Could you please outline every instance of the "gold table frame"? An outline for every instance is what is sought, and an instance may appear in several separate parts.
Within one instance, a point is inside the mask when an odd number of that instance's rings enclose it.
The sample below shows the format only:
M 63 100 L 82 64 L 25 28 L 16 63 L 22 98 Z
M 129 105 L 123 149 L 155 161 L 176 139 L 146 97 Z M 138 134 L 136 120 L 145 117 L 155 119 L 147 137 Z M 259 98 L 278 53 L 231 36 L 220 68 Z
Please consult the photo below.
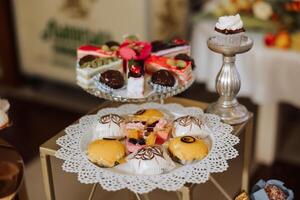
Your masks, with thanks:
M 51 164 L 50 158 L 55 156 L 55 154 L 59 147 L 56 143 L 57 139 L 65 134 L 63 130 L 40 146 L 40 157 L 42 169 L 43 179 L 45 192 L 47 200 L 55 200 L 55 195 Z M 253 126 L 253 114 L 249 113 L 249 119 L 245 122 L 234 126 L 233 134 L 240 137 L 243 132 L 245 134 L 244 147 L 244 157 L 243 162 L 242 177 L 241 190 L 248 192 L 249 186 L 249 173 L 251 156 L 252 148 Z M 204 110 L 206 109 L 208 105 L 207 103 L 175 97 L 165 99 L 165 103 L 177 103 L 187 107 L 188 106 L 199 107 Z M 185 184 L 177 193 L 178 198 L 184 200 L 188 200 L 192 199 L 192 190 L 196 184 Z M 216 188 L 220 191 L 226 200 L 232 200 L 232 198 L 213 176 L 214 175 L 210 175 L 209 181 L 211 181 Z M 103 108 L 108 107 L 115 107 L 119 106 L 124 103 L 112 102 L 104 102 L 96 109 L 89 113 L 94 113 Z M 94 184 L 90 194 L 87 200 L 92 200 L 95 191 L 98 184 Z M 148 200 L 149 198 L 147 194 L 135 194 L 137 199 L 139 200 L 143 198 Z

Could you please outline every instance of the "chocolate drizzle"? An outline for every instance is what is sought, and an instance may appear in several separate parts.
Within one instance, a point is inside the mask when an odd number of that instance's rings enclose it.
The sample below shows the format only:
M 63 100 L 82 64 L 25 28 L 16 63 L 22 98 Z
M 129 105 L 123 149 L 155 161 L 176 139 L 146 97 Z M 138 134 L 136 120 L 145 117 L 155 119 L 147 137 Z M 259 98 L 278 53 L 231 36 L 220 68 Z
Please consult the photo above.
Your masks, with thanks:
M 111 88 L 115 89 L 119 89 L 119 88 L 123 87 L 125 80 L 124 82 L 124 78 L 122 74 L 122 73 L 116 70 L 108 70 L 102 73 L 101 74 L 99 80 L 102 84 L 103 83 Z
M 151 78 L 152 83 L 168 87 L 173 87 L 175 84 L 176 80 L 172 73 L 167 70 L 158 70 L 160 71 L 156 71 Z
M 194 123 L 195 124 L 201 128 L 203 125 L 203 123 L 201 119 L 200 118 L 188 115 L 186 116 L 180 117 L 173 121 L 176 122 L 180 125 L 185 127 L 190 126 Z
M 120 125 L 123 121 L 124 123 L 124 118 L 118 115 L 114 114 L 107 114 L 109 115 L 105 115 L 100 118 L 99 122 L 103 124 L 106 124 L 112 122 L 116 124 L 120 127 Z
M 147 111 L 144 109 L 140 109 L 142 110 L 138 110 L 134 115 L 141 115 Z
M 191 136 L 185 136 L 180 139 L 180 140 L 185 143 L 193 143 L 197 140 L 193 137 Z
M 160 147 L 156 146 L 151 146 L 153 147 L 147 146 L 139 150 L 138 151 L 134 156 L 135 159 L 148 160 L 149 160 L 153 159 L 155 155 L 162 157 L 163 157 L 163 153 Z

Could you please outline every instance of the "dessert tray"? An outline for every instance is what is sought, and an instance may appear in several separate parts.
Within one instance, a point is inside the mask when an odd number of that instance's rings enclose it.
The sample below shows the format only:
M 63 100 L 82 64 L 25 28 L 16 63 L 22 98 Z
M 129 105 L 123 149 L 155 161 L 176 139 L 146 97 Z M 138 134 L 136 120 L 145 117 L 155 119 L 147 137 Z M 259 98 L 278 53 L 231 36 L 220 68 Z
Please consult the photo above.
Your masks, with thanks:
M 225 171 L 228 167 L 227 160 L 232 159 L 238 156 L 238 152 L 233 146 L 239 143 L 239 138 L 231 134 L 233 129 L 230 125 L 222 123 L 217 115 L 204 113 L 200 108 L 194 107 L 184 107 L 178 104 L 169 104 L 147 103 L 140 105 L 128 104 L 113 108 L 106 108 L 99 110 L 97 114 L 89 115 L 82 117 L 77 124 L 73 124 L 65 129 L 66 134 L 58 139 L 57 143 L 60 147 L 56 154 L 56 157 L 64 160 L 62 167 L 64 171 L 78 174 L 78 180 L 82 183 L 90 184 L 95 183 L 99 183 L 105 190 L 114 191 L 126 188 L 136 193 L 146 193 L 158 188 L 169 191 L 175 191 L 182 187 L 185 183 L 203 183 L 207 181 L 211 173 L 216 173 Z M 90 145 L 95 139 L 94 128 L 104 116 L 117 115 L 121 116 L 130 115 L 133 113 L 139 113 L 141 109 L 146 110 L 155 109 L 173 116 L 173 120 L 185 116 L 192 116 L 201 119 L 207 129 L 204 130 L 205 134 L 200 137 L 209 151 L 203 158 L 182 164 L 182 163 L 172 161 L 171 156 L 167 156 L 166 160 L 171 163 L 169 169 L 165 169 L 158 173 L 149 175 L 148 171 L 144 174 L 129 167 L 128 160 L 112 167 L 101 167 L 90 160 L 87 153 Z M 172 136 L 163 143 L 160 147 L 164 152 L 175 137 L 173 127 L 172 132 Z M 160 162 L 161 157 L 155 161 Z M 136 152 L 129 154 L 128 157 Z M 117 119 L 114 119 L 115 124 Z M 193 130 L 196 130 L 194 125 Z
M 93 87 L 87 88 L 81 88 L 83 89 L 88 93 L 94 96 L 108 100 L 112 101 L 125 102 L 133 103 L 144 102 L 148 102 L 160 100 L 177 95 L 186 90 L 193 84 L 194 80 L 195 80 L 193 75 L 190 80 L 184 84 L 178 84 L 170 90 L 157 92 L 158 91 L 154 91 L 151 87 L 150 84 L 146 84 L 145 89 L 145 93 L 142 97 L 134 98 L 131 97 L 126 94 L 126 88 L 123 88 L 119 90 L 113 91 L 108 91 L 98 86 L 97 84 L 99 76 L 95 76 L 94 79 L 93 83 Z
M 115 101 L 136 103 L 159 100 L 179 94 L 190 87 L 194 81 L 193 70 L 195 66 L 194 60 L 190 56 L 190 46 L 187 41 L 180 39 L 176 39 L 169 41 L 142 41 L 135 37 L 126 37 L 121 43 L 114 41 L 109 41 L 99 46 L 89 45 L 80 46 L 77 50 L 76 73 L 77 84 L 88 93 L 100 98 Z

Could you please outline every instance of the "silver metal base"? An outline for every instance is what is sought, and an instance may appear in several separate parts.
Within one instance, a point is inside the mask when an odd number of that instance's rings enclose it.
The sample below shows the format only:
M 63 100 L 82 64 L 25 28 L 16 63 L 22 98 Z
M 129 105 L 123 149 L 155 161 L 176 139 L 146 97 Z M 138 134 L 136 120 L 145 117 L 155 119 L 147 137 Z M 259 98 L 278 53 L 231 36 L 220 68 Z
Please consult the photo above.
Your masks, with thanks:
M 209 105 L 206 112 L 219 115 L 224 122 L 232 125 L 239 124 L 248 120 L 249 119 L 249 115 L 248 111 L 245 106 L 239 104 L 236 98 L 241 86 L 241 82 L 239 73 L 235 65 L 235 56 L 238 54 L 244 53 L 248 51 L 252 48 L 253 44 L 253 40 L 248 37 L 244 36 L 241 40 L 241 44 L 238 46 L 234 46 L 219 44 L 217 39 L 214 37 L 209 38 L 207 42 L 209 49 L 217 53 L 222 54 L 223 58 L 222 66 L 216 78 L 216 90 L 220 97 L 217 102 Z
M 233 125 L 239 124 L 244 122 L 248 120 L 249 118 L 249 113 L 246 107 L 238 103 L 233 106 L 227 107 L 225 107 L 221 105 L 217 102 L 210 104 L 206 110 L 206 112 L 218 115 L 222 120 L 224 122 Z

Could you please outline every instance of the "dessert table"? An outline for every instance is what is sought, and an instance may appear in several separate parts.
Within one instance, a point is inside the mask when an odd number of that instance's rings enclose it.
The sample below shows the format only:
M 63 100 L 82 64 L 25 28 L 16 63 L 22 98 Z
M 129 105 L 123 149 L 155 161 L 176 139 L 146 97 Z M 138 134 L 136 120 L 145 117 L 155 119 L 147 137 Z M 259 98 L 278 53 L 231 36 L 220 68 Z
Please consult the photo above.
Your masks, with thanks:
M 238 96 L 249 97 L 255 103 L 259 104 L 257 134 L 255 145 L 255 155 L 256 161 L 265 164 L 271 164 L 275 157 L 275 152 L 277 132 L 278 103 L 285 102 L 300 107 L 300 93 L 296 92 L 300 84 L 299 73 L 300 75 L 300 57 L 298 52 L 276 49 L 267 48 L 263 43 L 263 34 L 247 31 L 246 34 L 252 38 L 255 44 L 250 52 L 237 56 L 236 64 L 241 77 L 241 88 Z M 219 71 L 222 61 L 221 56 L 210 51 L 206 46 L 206 41 L 213 33 L 214 22 L 204 19 L 195 23 L 192 35 L 192 55 L 195 59 L 195 63 L 197 67 L 194 74 L 197 82 L 205 83 L 209 91 L 215 91 L 215 78 Z
M 206 186 L 214 189 L 207 189 L 203 191 L 209 194 L 206 195 L 214 195 L 208 193 L 213 190 L 217 190 L 221 195 L 215 199 L 220 199 L 220 196 L 225 199 L 232 200 L 240 190 L 248 191 L 249 187 L 249 170 L 251 157 L 253 117 L 251 112 L 250 114 L 249 120 L 239 125 L 235 125 L 232 134 L 240 138 L 240 142 L 237 146 L 240 156 L 229 163 L 229 168 L 226 172 L 210 175 L 208 183 L 198 184 L 187 184 L 178 191 L 176 193 L 179 199 L 185 199 L 183 200 L 193 199 L 193 192 L 197 187 Z M 42 167 L 43 179 L 47 200 L 55 200 L 55 192 L 54 190 L 55 180 L 53 180 L 51 164 L 51 158 L 55 158 L 55 154 L 59 148 L 55 141 L 66 133 L 62 131 L 53 137 L 40 146 L 40 156 Z M 173 97 L 165 100 L 165 103 L 177 103 L 186 106 L 198 107 L 204 110 L 208 104 L 206 103 L 181 98 Z M 106 101 L 97 108 L 89 113 L 94 113 L 103 108 L 112 107 L 116 107 L 125 103 L 119 103 Z M 87 199 L 93 199 L 94 194 L 96 189 L 99 184 L 94 184 L 91 192 Z M 139 194 L 135 193 L 136 199 L 149 199 L 148 194 Z M 234 183 L 230 183 L 234 178 L 232 177 L 238 178 L 238 181 Z M 227 178 L 227 182 L 223 181 Z M 239 173 L 238 168 L 241 168 Z M 237 187 L 233 187 L 234 184 Z

